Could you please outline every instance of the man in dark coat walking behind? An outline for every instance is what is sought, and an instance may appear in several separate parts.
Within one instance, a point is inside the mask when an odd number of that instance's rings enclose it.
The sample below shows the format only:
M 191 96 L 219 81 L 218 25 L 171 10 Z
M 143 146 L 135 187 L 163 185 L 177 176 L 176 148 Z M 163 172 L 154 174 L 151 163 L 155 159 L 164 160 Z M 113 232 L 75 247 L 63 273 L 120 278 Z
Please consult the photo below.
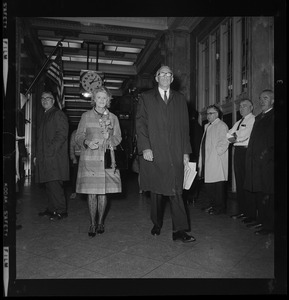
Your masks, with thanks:
M 46 210 L 39 213 L 39 216 L 49 216 L 51 220 L 58 220 L 67 217 L 67 211 L 66 200 L 63 187 L 63 181 L 69 181 L 69 168 L 68 145 L 68 129 L 69 127 L 66 115 L 59 109 L 54 106 L 55 99 L 52 93 L 44 91 L 41 96 L 41 103 L 45 111 L 41 119 L 37 134 L 37 139 L 36 158 L 34 161 L 36 169 L 36 182 L 45 184 L 45 186 L 48 198 L 48 206 Z
M 140 155 L 140 189 L 144 191 L 150 191 L 151 197 L 151 219 L 154 225 L 151 231 L 152 235 L 159 235 L 163 224 L 164 201 L 163 196 L 169 196 L 171 213 L 173 226 L 173 240 L 180 240 L 183 242 L 192 242 L 196 239 L 185 232 L 189 227 L 187 216 L 182 196 L 183 189 L 184 167 L 189 161 L 189 156 L 191 149 L 189 131 L 189 123 L 187 103 L 185 97 L 180 93 L 171 89 L 170 86 L 173 81 L 173 74 L 171 69 L 167 66 L 163 66 L 156 72 L 155 79 L 158 83 L 158 87 L 141 94 L 137 109 L 136 118 L 136 127 L 138 150 Z

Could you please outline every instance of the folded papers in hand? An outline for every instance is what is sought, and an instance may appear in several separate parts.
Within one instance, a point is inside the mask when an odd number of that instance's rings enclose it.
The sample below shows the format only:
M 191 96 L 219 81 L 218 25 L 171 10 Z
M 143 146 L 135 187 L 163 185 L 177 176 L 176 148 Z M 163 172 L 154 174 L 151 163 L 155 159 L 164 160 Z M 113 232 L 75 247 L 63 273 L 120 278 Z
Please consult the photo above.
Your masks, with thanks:
M 197 172 L 196 171 L 196 163 L 194 162 L 189 162 L 186 166 L 185 164 L 184 175 L 183 189 L 188 190 L 189 190 L 193 182 L 195 177 L 196 177 Z

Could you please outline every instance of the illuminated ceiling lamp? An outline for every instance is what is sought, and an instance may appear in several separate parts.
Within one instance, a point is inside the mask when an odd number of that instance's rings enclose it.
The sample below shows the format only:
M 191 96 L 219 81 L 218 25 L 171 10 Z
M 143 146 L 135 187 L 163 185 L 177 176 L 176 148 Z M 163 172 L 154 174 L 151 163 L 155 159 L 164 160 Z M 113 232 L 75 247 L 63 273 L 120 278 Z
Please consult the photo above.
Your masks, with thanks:
M 91 98 L 92 94 L 93 91 L 97 88 L 103 85 L 103 81 L 104 75 L 103 73 L 98 71 L 99 50 L 99 45 L 100 44 L 96 43 L 97 47 L 96 66 L 96 70 L 89 70 L 89 49 L 90 43 L 87 43 L 88 47 L 87 48 L 87 70 L 81 70 L 80 73 L 80 95 L 86 99 Z
M 136 44 L 121 44 L 117 43 L 117 44 L 109 42 L 103 42 L 104 48 L 105 51 L 120 52 L 130 53 L 139 54 L 142 50 L 144 47 L 144 45 Z

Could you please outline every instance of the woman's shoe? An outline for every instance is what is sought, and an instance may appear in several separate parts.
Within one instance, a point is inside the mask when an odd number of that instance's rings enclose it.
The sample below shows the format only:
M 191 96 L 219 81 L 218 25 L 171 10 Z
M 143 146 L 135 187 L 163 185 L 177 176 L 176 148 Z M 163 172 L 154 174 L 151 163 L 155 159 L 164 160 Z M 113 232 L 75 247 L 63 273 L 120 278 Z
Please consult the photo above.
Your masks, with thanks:
M 96 233 L 96 225 L 90 225 L 88 233 L 88 236 L 93 237 L 95 237 Z
M 210 206 L 206 208 L 201 209 L 203 210 L 207 213 L 209 213 L 213 208 L 214 207 Z
M 103 234 L 104 232 L 104 224 L 98 224 L 97 227 L 97 233 L 99 234 Z

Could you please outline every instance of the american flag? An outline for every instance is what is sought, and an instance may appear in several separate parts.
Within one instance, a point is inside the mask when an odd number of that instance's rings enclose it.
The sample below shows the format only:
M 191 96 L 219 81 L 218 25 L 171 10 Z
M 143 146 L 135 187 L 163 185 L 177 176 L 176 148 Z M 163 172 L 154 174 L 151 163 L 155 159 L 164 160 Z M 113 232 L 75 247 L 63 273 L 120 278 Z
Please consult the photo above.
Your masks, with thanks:
M 57 100 L 60 109 L 62 109 L 63 108 L 65 104 L 64 97 L 63 75 L 62 57 L 61 54 L 62 49 L 60 46 L 57 51 L 57 53 L 55 59 L 51 61 L 47 70 L 47 74 L 50 79 L 56 84 L 57 90 L 56 100 Z

